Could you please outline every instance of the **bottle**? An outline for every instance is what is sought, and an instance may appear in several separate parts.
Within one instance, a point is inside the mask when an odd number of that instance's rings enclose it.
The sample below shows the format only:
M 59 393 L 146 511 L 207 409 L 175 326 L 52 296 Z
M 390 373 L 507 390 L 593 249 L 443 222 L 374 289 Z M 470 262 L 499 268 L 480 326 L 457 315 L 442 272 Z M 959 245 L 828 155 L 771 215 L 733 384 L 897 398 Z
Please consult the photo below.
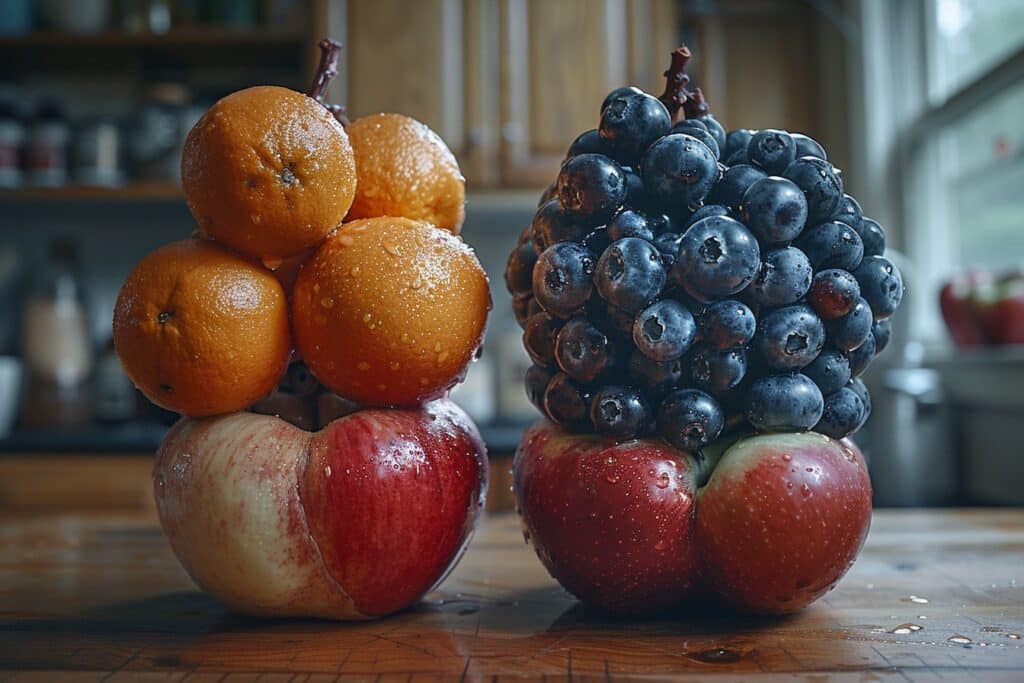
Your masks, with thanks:
M 70 128 L 59 105 L 52 103 L 45 103 L 38 109 L 30 126 L 25 146 L 26 179 L 30 185 L 41 187 L 58 187 L 66 184 L 68 176 L 68 148 L 70 136 Z

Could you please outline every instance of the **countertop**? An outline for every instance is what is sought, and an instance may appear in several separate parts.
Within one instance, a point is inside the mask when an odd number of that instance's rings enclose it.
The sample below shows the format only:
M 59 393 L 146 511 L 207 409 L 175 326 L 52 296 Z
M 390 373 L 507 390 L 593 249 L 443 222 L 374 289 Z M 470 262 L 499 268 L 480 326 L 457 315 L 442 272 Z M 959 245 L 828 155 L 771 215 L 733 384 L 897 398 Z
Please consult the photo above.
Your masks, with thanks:
M 374 622 L 264 621 L 233 616 L 194 588 L 172 555 L 151 513 L 0 514 L 0 681 L 43 680 L 134 680 L 161 681 L 247 681 L 333 681 L 340 675 L 396 674 L 403 680 L 448 676 L 475 679 L 501 674 L 611 678 L 629 674 L 691 674 L 703 680 L 795 679 L 808 681 L 831 680 L 1024 680 L 1024 510 L 878 511 L 862 557 L 834 592 L 800 614 L 785 618 L 753 618 L 713 611 L 694 611 L 641 620 L 615 620 L 586 609 L 556 585 L 524 543 L 513 515 L 487 515 L 465 559 L 445 584 L 411 611 Z

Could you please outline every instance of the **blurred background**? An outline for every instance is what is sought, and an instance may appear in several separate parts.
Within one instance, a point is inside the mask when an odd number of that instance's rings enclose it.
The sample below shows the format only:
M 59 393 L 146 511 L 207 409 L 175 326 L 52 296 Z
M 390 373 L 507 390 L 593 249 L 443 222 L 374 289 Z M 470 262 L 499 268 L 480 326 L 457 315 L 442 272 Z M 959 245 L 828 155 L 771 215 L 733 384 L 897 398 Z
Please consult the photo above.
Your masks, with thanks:
M 215 99 L 247 85 L 274 83 L 305 90 L 317 58 L 316 41 L 328 35 L 346 44 L 342 66 L 328 99 L 347 105 L 351 116 L 397 110 L 425 121 L 445 139 L 460 161 L 469 189 L 465 235 L 490 273 L 495 305 L 484 352 L 455 396 L 479 421 L 495 461 L 492 506 L 507 504 L 506 470 L 523 425 L 537 417 L 522 388 L 528 362 L 502 281 L 505 259 L 576 134 L 597 124 L 598 105 L 610 89 L 629 82 L 660 94 L 669 51 L 683 41 L 696 53 L 690 71 L 726 128 L 786 128 L 821 140 L 866 212 L 887 227 L 893 259 L 902 267 L 908 290 L 890 348 L 867 372 L 875 414 L 858 439 L 869 457 L 879 505 L 1024 504 L 1024 275 L 1024 62 L 1024 0 L 318 0 L 3 0 L 0 4 L 0 502 L 29 507 L 54 503 L 147 505 L 151 454 L 174 417 L 149 405 L 125 378 L 111 344 L 110 319 L 118 287 L 133 265 L 151 249 L 190 234 L 194 226 L 178 185 L 180 149 L 185 133 Z

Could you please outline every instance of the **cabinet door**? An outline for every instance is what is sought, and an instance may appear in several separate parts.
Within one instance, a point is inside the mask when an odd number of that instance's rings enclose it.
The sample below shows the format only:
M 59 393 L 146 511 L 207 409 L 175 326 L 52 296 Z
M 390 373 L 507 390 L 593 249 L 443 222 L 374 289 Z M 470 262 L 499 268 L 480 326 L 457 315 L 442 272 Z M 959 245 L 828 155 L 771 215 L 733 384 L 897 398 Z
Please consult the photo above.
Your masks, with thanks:
M 600 102 L 611 89 L 629 82 L 660 92 L 660 75 L 676 40 L 674 2 L 654 0 L 500 0 L 501 126 L 501 172 L 504 185 L 543 186 L 554 178 L 569 142 L 578 134 L 598 124 Z

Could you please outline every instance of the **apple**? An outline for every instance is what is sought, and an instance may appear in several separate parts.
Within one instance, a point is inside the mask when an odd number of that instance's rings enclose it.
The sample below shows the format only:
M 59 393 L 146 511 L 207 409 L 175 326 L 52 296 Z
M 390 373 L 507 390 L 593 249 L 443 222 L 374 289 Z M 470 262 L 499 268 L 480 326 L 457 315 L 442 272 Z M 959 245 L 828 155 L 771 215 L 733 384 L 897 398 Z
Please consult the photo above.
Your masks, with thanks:
M 488 473 L 485 447 L 473 422 L 454 404 L 444 398 L 410 410 L 363 410 L 335 419 L 315 434 L 276 417 L 245 412 L 204 419 L 183 418 L 171 429 L 158 450 L 153 476 L 159 518 L 175 553 L 196 584 L 239 613 L 266 616 L 306 616 L 361 620 L 392 613 L 412 604 L 446 577 L 466 547 L 483 504 Z
M 852 565 L 866 537 L 870 521 L 871 487 L 863 457 L 853 444 L 812 433 L 750 436 L 697 456 L 674 448 L 659 439 L 640 439 L 619 443 L 607 438 L 572 434 L 544 419 L 528 430 L 513 461 L 516 498 L 526 536 L 550 574 L 579 599 L 613 612 L 630 613 L 658 610 L 710 595 L 738 609 L 758 613 L 785 613 L 799 610 L 827 592 Z

